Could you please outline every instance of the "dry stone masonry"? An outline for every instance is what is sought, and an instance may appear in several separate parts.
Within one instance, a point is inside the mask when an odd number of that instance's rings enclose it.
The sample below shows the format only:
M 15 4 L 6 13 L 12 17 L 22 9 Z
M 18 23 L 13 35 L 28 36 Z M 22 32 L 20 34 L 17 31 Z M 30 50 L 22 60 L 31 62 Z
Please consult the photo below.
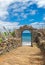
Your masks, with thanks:
M 42 32 L 45 30 L 40 30 L 36 29 L 31 26 L 28 26 L 27 25 L 20 27 L 20 28 L 15 30 L 15 38 L 9 38 L 5 41 L 1 43 L 3 44 L 0 44 L 0 54 L 4 53 L 8 51 L 8 53 L 11 49 L 16 48 L 20 46 L 22 46 L 22 38 L 21 40 L 22 36 L 22 32 L 25 30 L 29 30 L 31 32 L 32 36 L 31 42 L 31 46 L 38 45 L 38 46 L 43 48 L 44 50 L 45 48 L 45 32 Z M 35 42 L 37 43 L 34 43 Z

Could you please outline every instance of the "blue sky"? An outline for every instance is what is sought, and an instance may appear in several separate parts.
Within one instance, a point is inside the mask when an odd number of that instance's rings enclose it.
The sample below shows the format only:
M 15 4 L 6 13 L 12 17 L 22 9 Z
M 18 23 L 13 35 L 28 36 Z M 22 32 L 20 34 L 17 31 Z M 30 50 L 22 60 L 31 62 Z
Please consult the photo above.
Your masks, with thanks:
M 0 30 L 3 30 L 3 26 L 4 26 L 8 29 L 19 28 L 20 26 L 27 25 L 31 25 L 35 28 L 42 28 L 42 25 L 44 29 L 45 25 L 45 0 L 0 0 Z

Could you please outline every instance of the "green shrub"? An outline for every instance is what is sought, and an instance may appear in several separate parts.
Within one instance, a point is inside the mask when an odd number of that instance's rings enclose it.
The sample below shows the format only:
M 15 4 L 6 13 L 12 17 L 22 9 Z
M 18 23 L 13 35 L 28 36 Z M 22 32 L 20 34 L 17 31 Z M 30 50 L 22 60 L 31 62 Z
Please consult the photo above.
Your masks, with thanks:
M 15 32 L 13 32 L 15 31 L 11 32 L 11 34 L 14 38 L 15 36 Z
M 0 38 L 0 43 L 2 43 L 2 38 Z
M 7 36 L 7 34 L 8 33 L 4 32 L 4 35 Z

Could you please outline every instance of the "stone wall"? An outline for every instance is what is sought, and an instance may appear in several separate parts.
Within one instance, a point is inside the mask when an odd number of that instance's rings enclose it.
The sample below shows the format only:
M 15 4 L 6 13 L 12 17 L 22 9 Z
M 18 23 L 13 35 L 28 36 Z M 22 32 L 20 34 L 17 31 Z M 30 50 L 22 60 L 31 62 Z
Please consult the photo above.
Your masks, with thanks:
M 32 26 L 28 26 L 26 25 L 19 28 L 20 29 L 15 30 L 16 36 L 16 38 L 21 38 L 22 37 L 22 32 L 25 30 L 29 30 L 31 32 L 32 36 L 32 38 L 31 43 L 32 43 L 34 39 L 36 35 L 36 31 L 35 33 L 36 29 L 35 30 Z M 23 40 L 21 39 L 19 40 L 21 41 Z M 20 45 L 22 45 L 22 42 L 21 43 Z M 33 44 L 30 45 L 32 46 Z M 34 36 L 34 34 L 35 34 L 35 35 Z
M 16 38 L 11 38 L 5 41 L 0 44 L 0 55 L 6 53 L 4 52 L 9 52 L 11 49 L 19 47 L 21 43 L 19 37 L 18 39 Z
M 21 36 L 23 31 L 25 30 L 29 30 L 32 34 L 31 46 L 36 45 L 34 44 L 38 44 L 38 46 L 41 46 L 44 50 L 45 48 L 45 35 L 39 30 L 32 28 L 32 26 L 28 26 L 27 25 L 20 27 L 20 28 L 15 30 L 15 38 L 7 38 L 9 39 L 5 41 L 0 44 L 0 54 L 2 54 L 6 52 L 9 52 L 11 49 L 16 48 L 20 46 L 22 46 L 22 39 L 21 38 L 23 37 Z M 35 42 L 37 43 L 34 43 Z

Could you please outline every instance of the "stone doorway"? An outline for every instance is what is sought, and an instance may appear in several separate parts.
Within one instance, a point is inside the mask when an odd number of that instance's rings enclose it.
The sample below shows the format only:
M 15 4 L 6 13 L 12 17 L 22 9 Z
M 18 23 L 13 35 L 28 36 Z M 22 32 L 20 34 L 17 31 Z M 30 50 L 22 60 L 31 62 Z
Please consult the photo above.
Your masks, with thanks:
M 31 46 L 32 36 L 31 32 L 28 30 L 24 30 L 22 33 L 22 40 L 21 38 L 22 42 L 22 46 Z
M 15 30 L 16 38 L 19 38 L 20 40 L 20 46 L 22 46 L 22 34 L 24 30 L 27 30 L 31 32 L 31 46 L 35 45 L 33 43 L 35 39 L 35 37 L 37 34 L 37 29 L 35 29 L 31 26 L 23 25 L 25 26 L 22 26 L 18 29 Z

